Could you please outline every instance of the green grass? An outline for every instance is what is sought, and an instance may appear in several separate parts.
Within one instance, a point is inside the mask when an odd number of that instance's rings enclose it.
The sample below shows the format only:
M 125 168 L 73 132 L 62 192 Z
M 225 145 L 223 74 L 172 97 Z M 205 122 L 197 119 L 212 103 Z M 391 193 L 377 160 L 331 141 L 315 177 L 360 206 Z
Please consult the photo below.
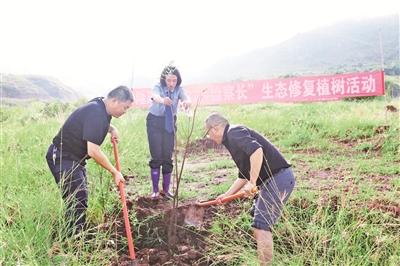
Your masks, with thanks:
M 385 101 L 379 100 L 298 104 L 261 104 L 237 106 L 200 107 L 192 140 L 200 139 L 204 131 L 203 121 L 211 111 L 218 111 L 227 115 L 233 124 L 244 124 L 262 133 L 274 143 L 292 163 L 297 179 L 297 187 L 289 202 L 284 216 L 274 230 L 275 265 L 397 265 L 400 260 L 400 220 L 379 209 L 370 210 L 369 204 L 378 199 L 400 205 L 399 164 L 400 160 L 399 123 L 398 113 L 385 113 Z M 68 115 L 79 103 L 66 105 L 34 103 L 24 107 L 4 107 L 0 109 L 1 136 L 0 153 L 0 265 L 108 265 L 117 255 L 117 250 L 106 246 L 111 233 L 98 233 L 95 241 L 74 246 L 61 244 L 61 253 L 51 253 L 63 235 L 63 205 L 59 191 L 47 167 L 44 157 L 51 140 Z M 145 124 L 146 110 L 132 110 L 121 119 L 112 119 L 121 136 L 119 149 L 123 173 L 134 176 L 128 189 L 135 196 L 149 194 L 150 188 L 148 164 L 149 156 Z M 257 260 L 250 228 L 251 219 L 246 212 L 250 203 L 246 202 L 238 216 L 228 217 L 221 213 L 215 220 L 209 240 L 213 247 L 206 255 L 225 265 L 254 265 Z M 204 155 L 190 154 L 187 165 L 202 161 L 201 167 L 185 168 L 181 188 L 181 198 L 187 200 L 211 198 L 225 191 L 238 173 L 229 157 L 210 152 Z M 119 207 L 119 200 L 109 174 L 90 161 L 88 165 L 89 195 L 88 221 L 94 226 L 104 223 L 105 217 L 114 217 Z M 190 119 L 184 115 L 179 115 L 178 140 L 181 148 L 189 131 Z M 380 191 L 381 181 L 374 181 L 377 176 L 385 176 L 388 187 L 384 192 Z M 108 136 L 102 147 L 108 156 L 112 158 L 110 142 Z M 221 183 L 212 183 L 220 173 L 226 173 L 226 180 Z M 376 130 L 382 126 L 389 126 L 382 133 Z M 209 186 L 198 188 L 198 184 L 211 183 Z M 354 193 L 345 190 L 351 185 L 354 189 Z M 397 107 L 400 102 L 392 101 Z

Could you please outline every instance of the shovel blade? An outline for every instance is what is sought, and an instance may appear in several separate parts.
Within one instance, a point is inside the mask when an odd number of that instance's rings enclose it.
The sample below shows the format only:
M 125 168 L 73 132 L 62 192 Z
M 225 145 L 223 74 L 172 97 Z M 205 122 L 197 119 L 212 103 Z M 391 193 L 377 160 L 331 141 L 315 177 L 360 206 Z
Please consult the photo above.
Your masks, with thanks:
M 184 221 L 184 223 L 198 228 L 202 226 L 204 218 L 204 216 L 205 208 L 194 205 L 190 205 L 186 211 Z

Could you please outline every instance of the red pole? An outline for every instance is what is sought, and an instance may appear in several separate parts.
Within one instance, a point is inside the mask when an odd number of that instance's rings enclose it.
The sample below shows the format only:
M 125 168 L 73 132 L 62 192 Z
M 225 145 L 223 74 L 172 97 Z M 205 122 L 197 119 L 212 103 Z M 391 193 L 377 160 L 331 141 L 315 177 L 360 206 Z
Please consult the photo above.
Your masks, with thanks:
M 130 225 L 128 212 L 127 208 L 125 192 L 124 183 L 122 182 L 121 181 L 118 185 L 120 193 L 120 198 L 121 196 L 123 214 L 126 233 L 127 235 L 129 252 L 131 260 L 135 260 L 135 254 L 132 236 Z M 116 163 L 116 170 L 121 171 L 120 163 L 118 154 L 118 150 L 116 141 L 113 137 L 112 142 L 113 146 L 114 156 Z

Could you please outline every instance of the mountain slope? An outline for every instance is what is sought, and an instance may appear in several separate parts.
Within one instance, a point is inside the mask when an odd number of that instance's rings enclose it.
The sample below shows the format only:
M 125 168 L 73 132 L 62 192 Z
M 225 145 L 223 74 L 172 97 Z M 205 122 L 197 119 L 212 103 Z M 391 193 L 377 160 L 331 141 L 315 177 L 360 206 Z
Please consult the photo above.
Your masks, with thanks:
M 257 50 L 241 56 L 221 61 L 210 68 L 202 76 L 202 80 L 213 81 L 226 81 L 238 79 L 253 79 L 284 75 L 329 73 L 341 71 L 351 71 L 372 68 L 380 68 L 381 62 L 380 35 L 382 42 L 382 49 L 385 66 L 399 65 L 399 14 L 395 15 L 358 21 L 348 21 L 322 28 L 306 33 L 300 34 L 278 45 Z
M 55 99 L 65 101 L 71 101 L 79 99 L 81 96 L 75 91 L 54 78 L 41 76 L 29 75 L 13 75 L 9 74 L 5 75 L 3 73 L 2 77 L 2 81 L 0 85 L 1 92 L 1 96 L 5 98 L 22 99 L 30 99 L 51 100 Z

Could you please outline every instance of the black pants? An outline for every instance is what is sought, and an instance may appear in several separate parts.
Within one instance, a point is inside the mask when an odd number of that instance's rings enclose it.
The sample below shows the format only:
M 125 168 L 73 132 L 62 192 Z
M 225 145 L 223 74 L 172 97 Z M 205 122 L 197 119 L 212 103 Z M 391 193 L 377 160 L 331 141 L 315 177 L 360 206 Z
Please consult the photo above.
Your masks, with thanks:
M 166 131 L 165 126 L 165 117 L 161 116 L 161 117 L 149 113 L 146 119 L 146 123 L 148 139 L 149 147 L 151 156 L 151 160 L 149 162 L 149 166 L 153 169 L 159 169 L 162 165 L 162 173 L 164 174 L 172 172 L 173 168 L 173 162 L 172 157 L 174 146 L 175 137 L 174 133 L 170 133 Z M 176 115 L 174 118 L 174 127 L 176 133 Z
M 86 213 L 88 197 L 86 174 L 86 169 L 76 161 L 67 158 L 69 157 L 64 155 L 61 159 L 60 151 L 51 144 L 46 155 L 46 159 L 51 172 L 60 188 L 62 193 L 62 197 L 66 205 L 67 236 L 70 236 L 77 233 L 83 229 L 86 221 Z M 55 153 L 55 161 L 53 161 L 53 153 Z

